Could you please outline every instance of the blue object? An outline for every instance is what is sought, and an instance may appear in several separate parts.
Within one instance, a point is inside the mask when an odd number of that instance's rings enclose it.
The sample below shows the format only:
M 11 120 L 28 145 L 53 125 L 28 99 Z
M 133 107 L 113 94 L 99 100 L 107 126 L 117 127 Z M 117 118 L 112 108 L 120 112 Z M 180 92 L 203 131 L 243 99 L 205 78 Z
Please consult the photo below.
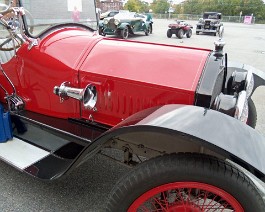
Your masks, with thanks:
M 0 103 L 0 143 L 6 142 L 8 140 L 13 138 L 12 126 L 11 122 L 10 113 L 8 112 L 4 112 L 4 109 L 2 105 Z

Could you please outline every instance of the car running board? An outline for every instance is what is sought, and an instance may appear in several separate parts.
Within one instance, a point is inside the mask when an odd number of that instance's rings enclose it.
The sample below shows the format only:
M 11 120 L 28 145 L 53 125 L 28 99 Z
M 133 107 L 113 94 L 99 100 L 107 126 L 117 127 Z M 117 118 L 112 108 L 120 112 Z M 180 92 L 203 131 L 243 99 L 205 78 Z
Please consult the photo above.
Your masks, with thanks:
M 44 180 L 50 180 L 58 178 L 67 172 L 73 163 L 84 149 L 92 143 L 88 136 L 84 137 L 84 134 L 90 134 L 94 136 L 103 133 L 94 129 L 89 131 L 89 128 L 61 119 L 56 120 L 50 117 L 46 117 L 38 114 L 29 113 L 24 115 L 12 114 L 11 118 L 15 127 L 13 131 L 14 137 L 6 142 L 4 143 L 0 143 L 0 159 L 11 165 L 21 171 Z M 82 132 L 79 136 L 71 132 L 65 131 L 68 129 L 75 129 L 76 132 Z M 59 126 L 63 126 L 65 129 L 60 129 L 53 126 L 55 123 Z M 45 120 L 48 120 L 47 124 Z
M 50 180 L 55 179 L 63 175 L 68 168 L 83 149 L 85 147 L 80 145 L 67 141 L 59 143 L 54 138 L 50 141 L 54 141 L 58 145 L 53 145 L 53 147 L 58 146 L 58 148 L 53 150 L 52 149 L 45 149 L 31 142 L 20 137 L 14 136 L 12 140 L 10 140 L 5 143 L 0 143 L 0 159 L 11 165 L 21 171 L 31 175 L 38 178 L 45 180 Z M 71 155 L 67 154 L 71 151 Z

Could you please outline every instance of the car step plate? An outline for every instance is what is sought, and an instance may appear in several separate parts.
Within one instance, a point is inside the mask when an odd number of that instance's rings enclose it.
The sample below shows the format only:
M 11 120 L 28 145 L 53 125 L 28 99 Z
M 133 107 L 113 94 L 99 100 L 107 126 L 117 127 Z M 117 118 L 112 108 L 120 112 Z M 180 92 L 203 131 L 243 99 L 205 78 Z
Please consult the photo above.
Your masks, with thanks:
M 13 139 L 5 143 L 0 143 L 0 158 L 10 164 L 22 170 L 37 162 L 46 157 L 51 153 L 35 146 L 25 142 L 19 138 L 13 137 Z

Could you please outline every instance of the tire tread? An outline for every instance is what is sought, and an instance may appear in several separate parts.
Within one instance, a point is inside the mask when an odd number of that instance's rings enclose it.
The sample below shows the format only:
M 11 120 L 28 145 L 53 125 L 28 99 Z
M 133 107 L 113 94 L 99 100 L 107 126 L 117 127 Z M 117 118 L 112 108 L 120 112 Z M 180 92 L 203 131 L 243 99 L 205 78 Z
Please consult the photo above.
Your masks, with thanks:
M 259 207 L 263 204 L 262 211 L 265 211 L 264 201 L 262 199 L 254 184 L 242 171 L 238 169 L 233 165 L 225 161 L 223 161 L 215 157 L 207 155 L 194 153 L 181 153 L 177 154 L 173 153 L 162 156 L 157 157 L 149 161 L 146 161 L 139 165 L 132 171 L 128 173 L 119 180 L 112 190 L 110 195 L 109 200 L 106 206 L 106 211 L 113 212 L 113 211 L 117 212 L 119 211 L 124 212 L 125 210 L 120 207 L 120 203 L 126 200 L 126 194 L 130 193 L 136 189 L 136 185 L 141 185 L 144 181 L 147 187 L 151 185 L 158 179 L 153 176 L 159 176 L 168 175 L 168 171 L 172 170 L 175 167 L 181 166 L 187 173 L 191 173 L 198 168 L 202 168 L 205 172 L 209 171 L 209 176 L 216 177 L 222 173 L 224 175 L 224 179 L 228 174 L 234 182 L 234 183 L 238 183 L 251 191 L 251 192 L 259 202 Z M 148 182 L 145 181 L 148 174 Z M 149 189 L 153 187 L 147 188 Z

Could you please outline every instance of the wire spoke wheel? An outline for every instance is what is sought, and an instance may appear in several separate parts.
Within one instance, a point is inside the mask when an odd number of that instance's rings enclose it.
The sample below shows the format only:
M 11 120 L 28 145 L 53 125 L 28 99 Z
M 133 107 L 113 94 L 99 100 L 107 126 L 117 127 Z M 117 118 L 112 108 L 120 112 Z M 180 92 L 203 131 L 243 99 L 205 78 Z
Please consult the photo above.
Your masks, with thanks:
M 106 211 L 111 212 L 183 212 L 222 212 L 265 211 L 265 207 L 263 199 L 255 184 L 250 180 L 246 174 L 232 164 L 216 157 L 208 155 L 193 153 L 180 153 L 174 154 L 166 155 L 148 160 L 138 165 L 120 179 L 110 193 L 108 201 L 106 205 Z
M 150 190 L 142 195 L 137 199 L 133 203 L 129 208 L 128 212 L 142 211 L 146 211 L 181 212 L 195 212 L 228 211 L 226 212 L 233 211 L 242 212 L 244 211 L 241 206 L 235 198 L 226 192 L 219 188 L 207 184 L 195 182 L 176 182 L 163 185 Z

